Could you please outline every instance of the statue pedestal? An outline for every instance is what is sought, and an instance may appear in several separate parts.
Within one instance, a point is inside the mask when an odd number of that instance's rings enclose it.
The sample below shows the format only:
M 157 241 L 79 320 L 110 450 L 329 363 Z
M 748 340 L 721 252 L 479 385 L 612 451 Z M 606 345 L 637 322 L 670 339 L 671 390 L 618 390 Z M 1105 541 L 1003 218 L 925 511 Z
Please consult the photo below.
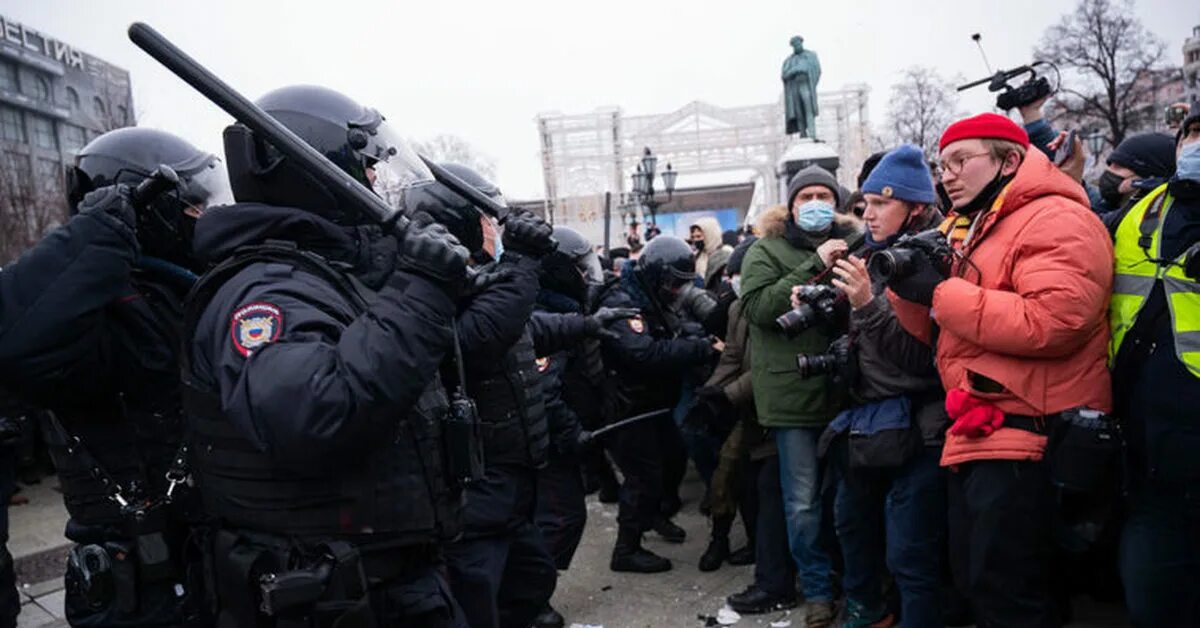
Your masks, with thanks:
M 789 136 L 783 155 L 778 162 L 776 169 L 777 180 L 779 184 L 778 199 L 786 199 L 787 184 L 797 172 L 812 165 L 817 165 L 827 170 L 836 177 L 840 162 L 838 154 L 831 145 L 806 137 L 793 137 Z

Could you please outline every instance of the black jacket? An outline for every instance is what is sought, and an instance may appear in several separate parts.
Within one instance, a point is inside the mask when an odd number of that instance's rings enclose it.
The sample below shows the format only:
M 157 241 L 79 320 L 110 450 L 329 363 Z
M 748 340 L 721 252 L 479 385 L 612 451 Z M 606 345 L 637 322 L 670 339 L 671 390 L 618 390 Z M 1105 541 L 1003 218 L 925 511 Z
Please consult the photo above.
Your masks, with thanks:
M 617 383 L 616 390 L 606 396 L 606 404 L 613 404 L 607 420 L 619 419 L 629 415 L 672 407 L 677 403 L 683 376 L 693 367 L 707 365 L 714 353 L 707 338 L 684 334 L 679 322 L 650 299 L 638 282 L 630 264 L 620 278 L 611 282 L 597 299 L 600 306 L 619 308 L 636 308 L 644 312 L 640 317 L 610 322 L 608 328 L 617 334 L 617 339 L 605 339 L 602 343 L 604 363 L 610 375 Z
M 160 497 L 166 489 L 165 473 L 181 441 L 180 387 L 177 360 L 181 301 L 195 278 L 184 269 L 151 258 L 137 260 L 138 250 L 125 226 L 100 214 L 81 214 L 55 230 L 13 264 L 0 271 L 0 379 L 9 390 L 55 413 L 67 434 L 49 428 L 47 438 L 62 479 L 65 502 L 72 518 L 66 533 L 75 541 L 120 537 L 123 518 L 107 490 L 92 473 L 95 463 L 80 453 L 68 453 L 66 440 L 77 436 L 101 468 L 121 485 L 124 499 Z M 135 482 L 144 488 L 141 492 L 130 490 Z
M 352 291 L 307 267 L 286 261 L 253 261 L 217 285 L 195 321 L 195 334 L 188 344 L 191 381 L 199 399 L 211 396 L 214 403 L 189 406 L 189 418 L 197 435 L 197 473 L 207 510 L 235 526 L 290 534 L 395 533 L 419 543 L 434 541 L 446 534 L 455 499 L 442 472 L 440 421 L 446 403 L 436 373 L 451 344 L 454 302 L 443 289 L 420 276 L 394 269 L 396 240 L 375 227 L 342 228 L 302 210 L 254 204 L 242 204 L 208 210 L 196 224 L 195 253 L 209 262 L 223 259 L 246 247 L 277 241 L 317 254 L 358 286 Z

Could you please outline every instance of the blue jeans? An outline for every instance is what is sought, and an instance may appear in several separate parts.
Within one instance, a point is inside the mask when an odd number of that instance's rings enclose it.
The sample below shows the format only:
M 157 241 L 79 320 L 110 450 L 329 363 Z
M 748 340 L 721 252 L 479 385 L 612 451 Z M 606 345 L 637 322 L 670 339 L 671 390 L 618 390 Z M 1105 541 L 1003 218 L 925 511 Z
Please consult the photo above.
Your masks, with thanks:
M 895 579 L 900 593 L 904 626 L 943 626 L 940 607 L 940 562 L 946 522 L 945 480 L 939 465 L 940 449 L 927 447 L 901 467 L 887 470 L 855 469 L 844 472 L 836 499 L 835 514 L 838 536 L 845 561 L 844 585 L 849 598 L 872 610 L 881 611 L 885 606 L 880 578 L 884 560 Z
M 821 546 L 821 507 L 819 463 L 817 455 L 817 442 L 823 428 L 787 428 L 774 430 L 779 453 L 780 475 L 789 545 L 799 573 L 805 597 L 808 601 L 832 601 L 831 577 L 832 561 Z
M 1122 533 L 1120 552 L 1120 567 L 1132 626 L 1194 626 L 1200 623 L 1200 582 L 1195 578 L 1200 566 L 1200 493 L 1194 488 L 1189 492 L 1187 487 L 1142 479 L 1132 487 L 1128 500 L 1129 511 Z

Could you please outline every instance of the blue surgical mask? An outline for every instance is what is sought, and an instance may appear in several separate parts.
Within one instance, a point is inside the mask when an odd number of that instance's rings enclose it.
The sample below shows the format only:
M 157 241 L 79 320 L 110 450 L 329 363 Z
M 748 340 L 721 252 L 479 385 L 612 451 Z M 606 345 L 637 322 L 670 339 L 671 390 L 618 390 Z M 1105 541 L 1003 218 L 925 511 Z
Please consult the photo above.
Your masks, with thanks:
M 1200 182 L 1200 141 L 1196 141 L 1182 147 L 1181 151 L 1176 163 L 1176 176 L 1180 179 L 1185 179 L 1193 181 Z
M 796 223 L 802 230 L 810 232 L 822 232 L 829 228 L 834 218 L 834 209 L 832 205 L 822 200 L 811 200 L 801 205 L 796 212 Z

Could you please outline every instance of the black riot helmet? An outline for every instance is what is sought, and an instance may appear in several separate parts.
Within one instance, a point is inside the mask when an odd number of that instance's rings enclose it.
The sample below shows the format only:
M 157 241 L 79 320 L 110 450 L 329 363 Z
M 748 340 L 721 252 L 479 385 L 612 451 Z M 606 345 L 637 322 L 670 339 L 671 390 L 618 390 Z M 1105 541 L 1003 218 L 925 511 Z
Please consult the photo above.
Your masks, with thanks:
M 480 210 L 469 201 L 439 182 L 413 187 L 405 197 L 405 210 L 411 213 L 425 212 L 449 231 L 473 254 L 483 249 L 484 239 Z M 446 162 L 439 164 L 451 173 L 502 205 L 507 205 L 499 188 L 476 171 L 464 165 Z
M 603 280 L 602 271 L 599 260 L 588 240 L 576 230 L 562 226 L 554 226 L 553 235 L 558 244 L 555 251 L 542 257 L 539 275 L 539 281 L 542 288 L 555 291 L 571 298 L 582 304 L 587 300 L 588 284 L 598 284 Z
M 160 258 L 193 270 L 197 267 L 191 255 L 195 216 L 208 207 L 232 202 L 225 170 L 217 157 L 198 149 L 185 140 L 170 133 L 150 128 L 129 127 L 111 131 L 96 138 L 78 152 L 74 165 L 66 167 L 67 197 L 72 214 L 87 193 L 102 187 L 119 183 L 135 187 L 161 165 L 169 166 L 179 175 L 181 185 L 152 201 L 148 207 L 137 207 L 137 236 L 143 255 Z
M 684 287 L 696 279 L 695 266 L 692 247 L 678 237 L 661 235 L 651 240 L 645 247 L 637 261 L 635 271 L 644 288 L 664 306 L 674 301 Z
M 276 89 L 257 99 L 256 104 L 336 165 L 399 209 L 403 209 L 404 197 L 412 187 L 433 182 L 433 178 L 427 167 L 377 111 L 363 106 L 340 93 L 323 87 L 299 85 Z M 240 202 L 254 202 L 305 209 L 340 225 L 365 224 L 372 219 L 341 199 L 243 125 L 235 124 L 225 129 L 224 140 L 230 182 L 234 197 Z

